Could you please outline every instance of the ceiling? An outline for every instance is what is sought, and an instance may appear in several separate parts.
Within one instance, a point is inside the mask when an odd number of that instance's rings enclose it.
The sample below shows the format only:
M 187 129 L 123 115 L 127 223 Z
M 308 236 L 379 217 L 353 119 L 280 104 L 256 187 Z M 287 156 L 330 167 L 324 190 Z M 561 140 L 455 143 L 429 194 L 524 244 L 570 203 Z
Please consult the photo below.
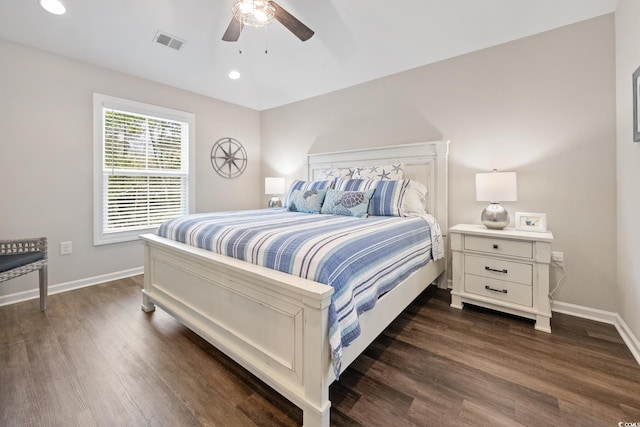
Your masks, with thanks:
M 269 109 L 452 57 L 615 11 L 618 0 L 406 0 L 399 2 L 376 0 L 277 0 L 278 4 L 316 32 L 309 41 L 302 42 L 275 20 L 266 30 L 245 27 L 238 43 L 223 42 L 221 38 L 231 19 L 232 0 L 62 0 L 67 9 L 66 15 L 56 16 L 43 11 L 37 0 L 0 0 L 0 38 L 32 46 L 66 56 L 258 110 Z M 186 41 L 182 49 L 177 51 L 153 42 L 158 29 Z M 232 81 L 227 77 L 231 70 L 239 71 L 242 78 Z

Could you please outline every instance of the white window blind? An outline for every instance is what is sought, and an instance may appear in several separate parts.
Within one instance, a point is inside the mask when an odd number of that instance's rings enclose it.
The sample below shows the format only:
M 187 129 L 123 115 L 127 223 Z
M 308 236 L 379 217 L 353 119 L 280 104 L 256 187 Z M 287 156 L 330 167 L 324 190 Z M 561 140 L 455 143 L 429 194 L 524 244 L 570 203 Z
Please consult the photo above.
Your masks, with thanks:
M 193 118 L 191 114 L 104 96 L 96 94 L 94 98 L 94 114 L 99 115 L 100 140 L 95 147 L 100 153 L 95 162 L 99 169 L 99 182 L 95 185 L 97 193 L 95 245 L 135 239 L 139 234 L 154 229 L 164 221 L 175 216 L 190 213 L 190 173 L 189 164 Z

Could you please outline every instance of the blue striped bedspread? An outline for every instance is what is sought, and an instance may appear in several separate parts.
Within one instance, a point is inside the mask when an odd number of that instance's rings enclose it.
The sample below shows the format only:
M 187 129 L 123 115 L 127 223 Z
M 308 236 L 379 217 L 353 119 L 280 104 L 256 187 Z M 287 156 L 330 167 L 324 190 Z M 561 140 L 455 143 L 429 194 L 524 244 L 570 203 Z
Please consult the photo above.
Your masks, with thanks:
M 288 211 L 284 209 L 262 209 L 242 211 L 196 214 L 177 217 L 162 224 L 157 231 L 159 236 L 332 286 L 334 291 L 329 309 L 329 338 L 335 375 L 339 377 L 343 349 L 360 335 L 358 315 L 374 307 L 379 296 L 391 289 L 432 259 L 439 259 L 444 255 L 443 240 L 437 223 L 431 216 L 402 217 L 380 217 L 356 218 L 347 216 L 308 214 Z

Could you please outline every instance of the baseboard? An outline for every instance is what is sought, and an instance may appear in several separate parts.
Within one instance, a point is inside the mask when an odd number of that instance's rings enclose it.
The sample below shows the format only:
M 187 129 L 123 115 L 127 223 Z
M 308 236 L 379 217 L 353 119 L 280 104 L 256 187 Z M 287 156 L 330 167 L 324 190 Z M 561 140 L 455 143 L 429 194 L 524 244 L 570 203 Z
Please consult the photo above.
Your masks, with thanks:
M 48 287 L 48 295 L 51 295 L 86 287 L 145 273 L 143 267 L 139 267 L 131 269 L 78 280 L 54 285 Z M 0 306 L 3 306 L 25 301 L 39 298 L 39 289 L 36 289 L 0 296 Z
M 640 342 L 627 325 L 618 313 L 610 312 L 601 310 L 557 301 L 552 301 L 552 311 L 609 324 L 614 325 L 623 340 L 631 352 L 637 362 L 640 364 Z
M 568 303 L 556 301 L 552 301 L 552 311 L 554 312 L 571 315 L 573 316 L 615 325 L 617 313 L 605 311 L 588 307 L 576 305 Z
M 638 363 L 640 364 L 640 342 L 620 316 L 616 314 L 617 321 L 615 325 L 622 338 Z

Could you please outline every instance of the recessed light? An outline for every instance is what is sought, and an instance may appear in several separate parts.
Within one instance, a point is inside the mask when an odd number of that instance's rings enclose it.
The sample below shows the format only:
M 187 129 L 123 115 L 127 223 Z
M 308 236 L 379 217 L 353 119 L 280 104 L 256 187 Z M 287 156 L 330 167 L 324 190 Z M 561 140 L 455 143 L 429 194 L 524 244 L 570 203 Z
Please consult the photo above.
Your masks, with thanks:
M 230 79 L 235 80 L 240 78 L 240 73 L 237 71 L 234 70 L 230 72 L 228 76 L 229 76 Z
M 40 0 L 40 5 L 47 11 L 53 14 L 60 15 L 64 14 L 66 12 L 66 8 L 62 2 L 58 0 Z

